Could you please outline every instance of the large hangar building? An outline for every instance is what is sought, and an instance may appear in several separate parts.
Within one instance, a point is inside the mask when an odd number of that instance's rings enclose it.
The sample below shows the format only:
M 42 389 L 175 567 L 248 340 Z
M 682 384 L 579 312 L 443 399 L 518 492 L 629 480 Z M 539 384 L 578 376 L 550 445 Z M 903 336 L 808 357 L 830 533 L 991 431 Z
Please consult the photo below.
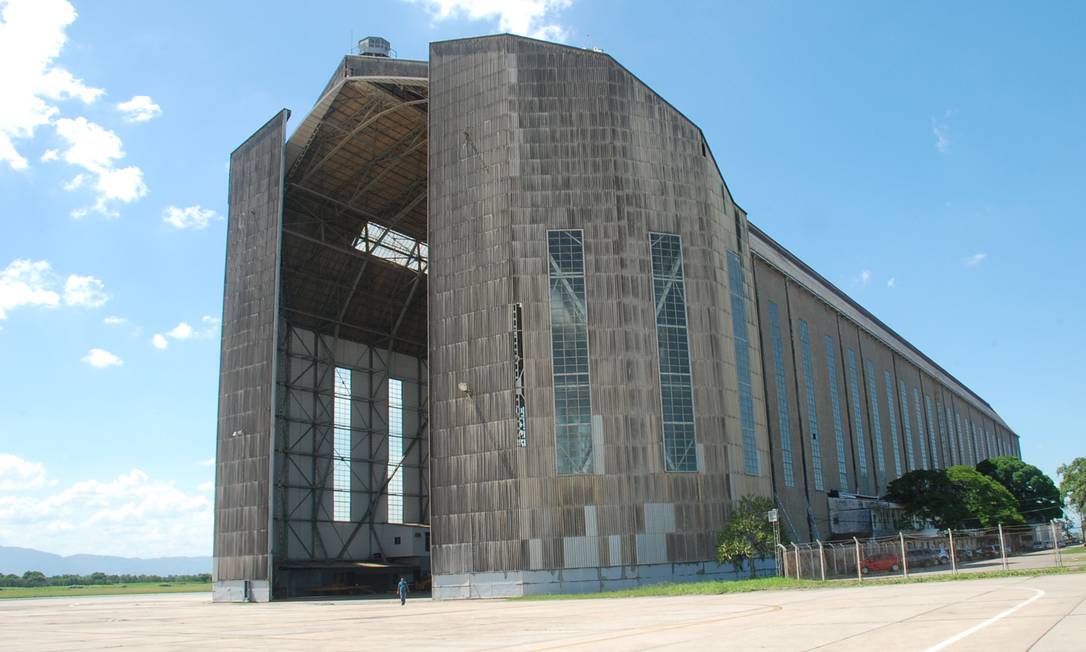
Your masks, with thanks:
M 231 154 L 215 495 L 214 594 L 216 600 L 262 600 L 386 590 L 399 575 L 432 578 L 434 597 L 453 598 L 594 590 L 668 579 L 734 576 L 713 561 L 715 538 L 732 502 L 749 493 L 774 498 L 793 541 L 832 538 L 831 498 L 878 495 L 889 481 L 912 469 L 939 467 L 1019 452 L 1017 436 L 986 402 L 754 225 L 734 201 L 700 129 L 607 54 L 519 37 L 502 35 L 432 43 L 429 62 L 389 59 L 386 40 L 370 37 L 339 65 L 314 106 L 289 134 L 283 109 Z

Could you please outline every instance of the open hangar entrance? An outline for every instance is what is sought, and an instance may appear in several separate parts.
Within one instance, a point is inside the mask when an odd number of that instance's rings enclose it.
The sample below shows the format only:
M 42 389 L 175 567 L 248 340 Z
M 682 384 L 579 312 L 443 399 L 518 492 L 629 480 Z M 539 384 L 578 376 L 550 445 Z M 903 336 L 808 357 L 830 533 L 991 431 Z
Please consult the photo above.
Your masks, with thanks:
M 401 575 L 423 587 L 429 574 L 428 418 L 427 411 L 427 64 L 350 56 L 315 106 L 286 142 L 283 163 L 274 407 L 275 414 L 269 538 L 272 598 L 380 593 L 392 590 Z

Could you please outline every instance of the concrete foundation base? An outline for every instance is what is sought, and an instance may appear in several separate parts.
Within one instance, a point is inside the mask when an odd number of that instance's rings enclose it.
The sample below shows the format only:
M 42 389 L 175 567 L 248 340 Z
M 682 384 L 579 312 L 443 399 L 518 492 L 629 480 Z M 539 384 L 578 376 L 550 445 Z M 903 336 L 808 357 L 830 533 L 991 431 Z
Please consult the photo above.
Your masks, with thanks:
M 224 581 L 214 581 L 212 588 L 212 602 L 268 602 L 270 598 L 270 590 L 269 583 L 265 580 L 228 580 Z
M 673 582 L 689 582 L 711 580 L 735 580 L 749 578 L 749 568 L 738 569 L 730 564 L 722 565 L 715 562 L 656 564 L 551 570 L 541 570 L 433 575 L 432 595 L 435 600 L 514 597 L 526 595 L 562 593 L 585 593 L 627 589 L 649 584 Z M 775 575 L 776 566 L 774 559 L 757 560 L 756 567 L 758 576 Z

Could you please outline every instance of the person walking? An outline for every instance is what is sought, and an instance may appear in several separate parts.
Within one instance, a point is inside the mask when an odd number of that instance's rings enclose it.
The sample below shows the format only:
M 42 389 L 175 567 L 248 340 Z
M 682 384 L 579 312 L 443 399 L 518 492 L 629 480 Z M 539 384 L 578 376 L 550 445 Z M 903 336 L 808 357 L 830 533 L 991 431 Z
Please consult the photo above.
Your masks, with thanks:
M 402 607 L 405 603 L 406 599 L 408 590 L 408 584 L 405 578 L 401 577 L 398 584 L 398 594 L 400 599 Z

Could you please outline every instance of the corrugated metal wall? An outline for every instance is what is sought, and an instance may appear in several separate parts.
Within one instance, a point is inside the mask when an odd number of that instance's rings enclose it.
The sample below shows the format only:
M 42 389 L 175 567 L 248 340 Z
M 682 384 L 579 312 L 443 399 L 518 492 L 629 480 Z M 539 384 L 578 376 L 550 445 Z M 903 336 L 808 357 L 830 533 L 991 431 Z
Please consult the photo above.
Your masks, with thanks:
M 289 111 L 283 110 L 231 154 L 227 245 L 218 410 L 214 551 L 214 580 L 269 580 L 269 552 L 270 454 L 272 442 L 280 228 L 285 132 Z
M 439 574 L 526 569 L 709 560 L 730 498 L 749 493 L 770 494 L 770 476 L 760 358 L 753 343 L 750 348 L 760 474 L 744 474 L 731 318 L 724 271 L 726 251 L 736 249 L 736 210 L 698 128 L 607 55 L 515 37 L 487 37 L 431 45 L 430 129 L 431 360 L 432 380 L 434 572 Z M 584 230 L 594 440 L 604 448 L 595 475 L 556 476 L 546 229 Z M 649 241 L 652 230 L 682 236 L 697 435 L 703 473 L 663 472 L 661 405 Z M 515 447 L 509 310 L 513 301 L 523 304 L 528 440 L 526 448 Z M 750 333 L 758 328 L 747 258 L 744 289 Z M 671 515 L 664 529 L 645 504 L 665 505 Z M 461 380 L 471 386 L 471 397 L 455 389 Z

